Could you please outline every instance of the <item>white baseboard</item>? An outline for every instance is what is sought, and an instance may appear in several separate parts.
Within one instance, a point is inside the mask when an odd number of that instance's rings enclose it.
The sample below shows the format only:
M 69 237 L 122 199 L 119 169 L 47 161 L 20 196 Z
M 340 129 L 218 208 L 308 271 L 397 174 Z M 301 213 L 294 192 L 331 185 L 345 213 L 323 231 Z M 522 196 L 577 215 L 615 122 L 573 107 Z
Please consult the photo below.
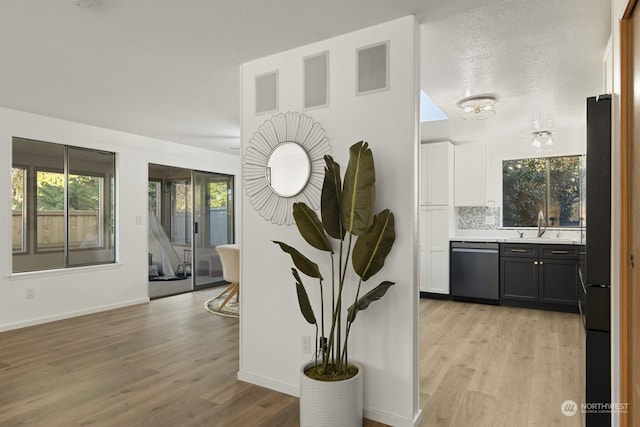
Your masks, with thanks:
M 299 397 L 299 387 L 293 386 L 279 382 L 259 376 L 242 372 L 238 372 L 237 376 L 238 380 L 263 387 L 296 397 Z
M 420 409 L 416 415 L 414 419 L 413 424 L 414 427 L 418 427 L 421 425 L 423 416 L 422 410 Z
M 400 417 L 373 409 L 363 408 L 363 416 L 368 419 L 374 421 L 396 427 L 419 427 L 422 420 L 422 413 L 421 409 L 413 420 Z
M 12 330 L 51 322 L 86 315 L 139 304 L 148 303 L 150 298 L 142 298 L 120 302 L 119 303 L 111 304 L 80 310 L 42 317 L 19 322 L 2 325 L 0 325 L 0 332 Z

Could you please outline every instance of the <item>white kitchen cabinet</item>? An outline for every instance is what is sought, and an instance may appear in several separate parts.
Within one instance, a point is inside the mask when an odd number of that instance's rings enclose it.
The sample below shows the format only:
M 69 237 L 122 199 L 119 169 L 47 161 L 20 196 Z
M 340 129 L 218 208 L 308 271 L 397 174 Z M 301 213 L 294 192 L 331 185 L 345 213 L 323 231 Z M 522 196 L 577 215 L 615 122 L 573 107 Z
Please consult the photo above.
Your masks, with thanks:
M 449 294 L 449 237 L 453 222 L 454 168 L 454 147 L 449 141 L 427 143 L 421 144 L 420 203 L 420 288 L 422 292 L 445 294 Z
M 487 206 L 487 176 L 486 172 L 487 168 L 487 148 L 485 144 L 473 144 L 469 145 L 455 146 L 455 180 L 454 202 L 455 206 Z
M 449 294 L 449 238 L 451 223 L 451 206 L 420 206 L 420 291 L 425 292 L 443 294 Z
M 425 143 L 421 144 L 420 205 L 450 205 L 453 197 L 453 184 L 454 152 L 453 145 L 449 142 L 443 142 Z

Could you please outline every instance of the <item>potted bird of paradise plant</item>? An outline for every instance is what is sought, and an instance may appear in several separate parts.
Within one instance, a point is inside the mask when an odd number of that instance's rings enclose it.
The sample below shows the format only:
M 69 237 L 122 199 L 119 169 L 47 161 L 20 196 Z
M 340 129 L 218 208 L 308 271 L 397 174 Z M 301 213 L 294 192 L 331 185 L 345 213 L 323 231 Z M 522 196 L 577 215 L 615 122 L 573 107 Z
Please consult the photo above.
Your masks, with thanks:
M 305 320 L 315 326 L 315 355 L 312 361 L 304 365 L 301 370 L 300 401 L 300 426 L 340 426 L 362 425 L 362 367 L 349 359 L 348 340 L 358 313 L 368 308 L 371 303 L 382 298 L 394 282 L 383 281 L 366 293 L 367 281 L 381 270 L 395 240 L 394 215 L 386 208 L 375 215 L 375 169 L 372 151 L 366 142 L 360 141 L 350 147 L 348 164 L 343 180 L 340 174 L 340 165 L 329 155 L 325 156 L 325 173 L 321 196 L 321 214 L 320 218 L 306 203 L 294 203 L 293 215 L 298 231 L 309 245 L 326 253 L 330 266 L 330 274 L 323 274 L 318 264 L 293 247 L 280 241 L 274 241 L 285 252 L 290 255 L 294 265 L 292 269 L 300 309 Z M 303 282 L 303 275 L 318 281 L 320 301 L 314 309 Z

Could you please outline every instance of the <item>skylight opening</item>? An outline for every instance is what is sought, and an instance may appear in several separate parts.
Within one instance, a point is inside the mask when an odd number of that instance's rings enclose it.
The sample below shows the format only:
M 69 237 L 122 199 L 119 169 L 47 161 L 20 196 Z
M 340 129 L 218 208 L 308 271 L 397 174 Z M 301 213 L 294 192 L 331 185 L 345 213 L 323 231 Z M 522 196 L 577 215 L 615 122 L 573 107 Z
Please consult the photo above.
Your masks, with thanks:
M 448 120 L 449 118 L 431 99 L 425 92 L 421 90 L 420 97 L 420 123 L 444 120 Z

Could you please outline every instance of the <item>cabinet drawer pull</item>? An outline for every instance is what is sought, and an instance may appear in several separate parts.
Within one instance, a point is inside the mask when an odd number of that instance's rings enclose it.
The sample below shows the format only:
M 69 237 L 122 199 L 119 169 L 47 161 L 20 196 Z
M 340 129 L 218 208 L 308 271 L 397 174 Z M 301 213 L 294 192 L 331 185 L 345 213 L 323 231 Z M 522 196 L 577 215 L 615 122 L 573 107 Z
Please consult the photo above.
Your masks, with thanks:
M 528 251 L 525 249 L 511 249 L 511 252 L 514 253 L 525 253 Z
M 539 265 L 543 265 L 545 263 L 543 261 L 539 261 Z
M 534 261 L 534 265 L 538 265 L 540 263 L 538 261 Z
M 578 252 L 579 255 L 586 255 L 586 252 L 582 251 Z
M 551 254 L 569 254 L 569 251 L 565 250 L 552 250 Z

